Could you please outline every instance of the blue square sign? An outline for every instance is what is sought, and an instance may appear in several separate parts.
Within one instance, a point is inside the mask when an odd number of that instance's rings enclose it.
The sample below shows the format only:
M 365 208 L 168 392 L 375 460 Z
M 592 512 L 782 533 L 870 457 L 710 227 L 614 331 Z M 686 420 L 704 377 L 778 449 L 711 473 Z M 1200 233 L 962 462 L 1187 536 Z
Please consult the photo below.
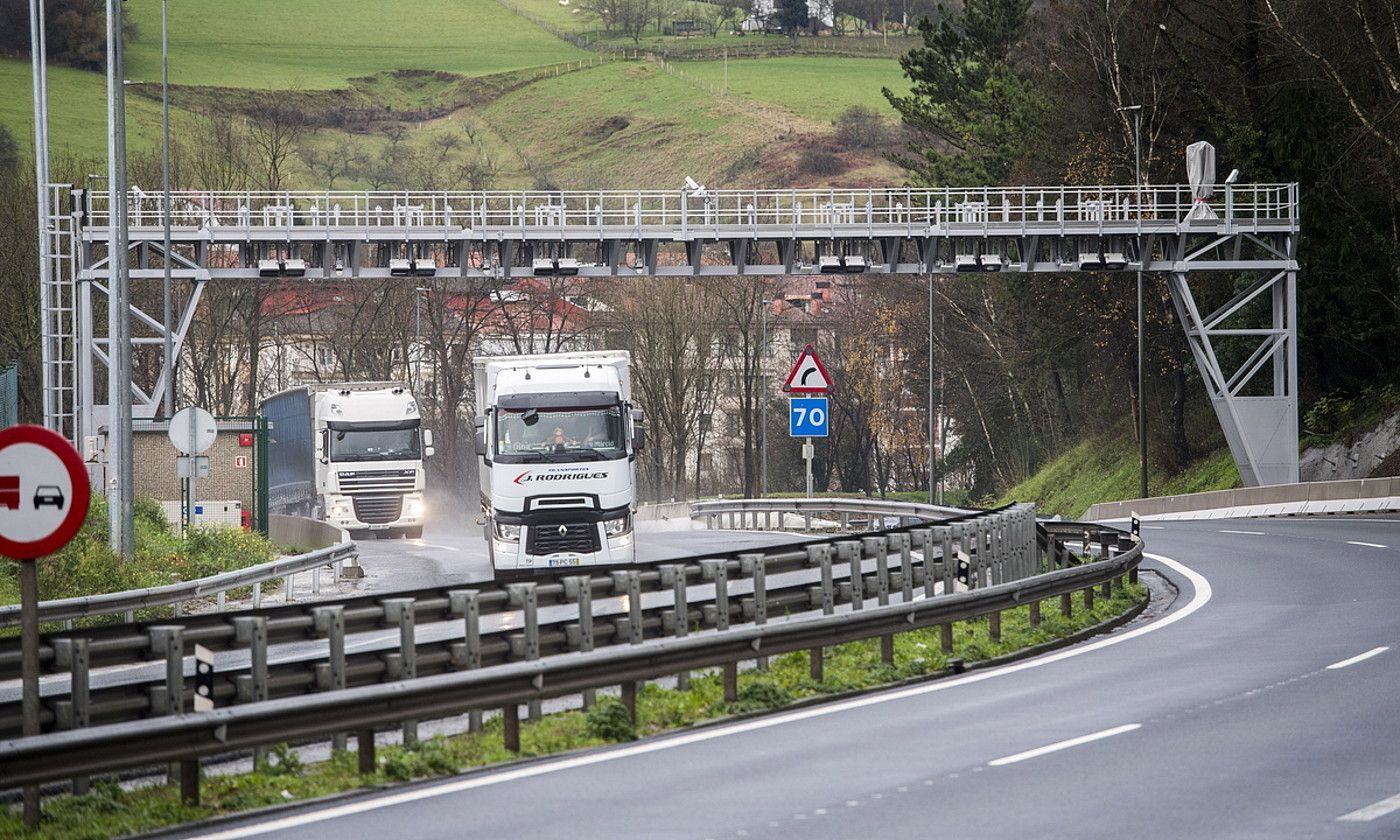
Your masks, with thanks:
M 802 397 L 789 399 L 790 406 L 789 423 L 791 437 L 820 437 L 824 438 L 828 436 L 828 397 Z

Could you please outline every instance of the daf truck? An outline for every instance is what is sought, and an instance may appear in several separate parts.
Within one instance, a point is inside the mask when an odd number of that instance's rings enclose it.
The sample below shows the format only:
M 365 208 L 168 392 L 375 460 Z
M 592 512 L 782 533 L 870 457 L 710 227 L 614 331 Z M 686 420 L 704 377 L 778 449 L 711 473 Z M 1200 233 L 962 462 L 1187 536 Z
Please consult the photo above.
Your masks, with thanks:
M 478 457 L 483 525 L 494 572 L 501 579 L 535 576 L 578 569 L 629 565 L 635 561 L 633 517 L 636 502 L 635 459 L 645 444 L 643 413 L 631 404 L 630 355 L 624 351 L 598 351 L 519 356 L 474 358 L 477 413 L 475 439 Z
M 259 409 L 268 422 L 269 508 L 272 513 L 306 516 L 346 529 L 352 536 L 421 537 L 426 514 L 424 460 L 433 453 L 431 432 L 423 427 L 417 402 L 407 386 L 393 382 L 313 383 L 283 391 L 264 400 Z

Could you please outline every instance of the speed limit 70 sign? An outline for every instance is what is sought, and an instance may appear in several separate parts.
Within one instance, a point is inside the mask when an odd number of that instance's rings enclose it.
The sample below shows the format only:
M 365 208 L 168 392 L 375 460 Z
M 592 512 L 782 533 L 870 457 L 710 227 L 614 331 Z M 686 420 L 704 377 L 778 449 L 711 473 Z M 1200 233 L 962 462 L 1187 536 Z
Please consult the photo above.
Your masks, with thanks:
M 828 398 L 824 397 L 789 398 L 790 407 L 789 424 L 791 437 L 820 437 L 824 438 L 828 436 Z

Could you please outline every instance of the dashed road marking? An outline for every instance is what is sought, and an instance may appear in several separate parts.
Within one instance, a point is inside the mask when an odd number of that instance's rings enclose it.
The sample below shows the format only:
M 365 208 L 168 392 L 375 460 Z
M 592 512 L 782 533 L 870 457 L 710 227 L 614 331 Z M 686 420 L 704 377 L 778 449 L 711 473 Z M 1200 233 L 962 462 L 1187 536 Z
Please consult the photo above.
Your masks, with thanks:
M 1266 532 L 1258 531 L 1242 530 L 1220 529 L 1218 533 L 1242 535 L 1266 535 Z
M 1367 547 L 1371 548 L 1384 549 L 1388 547 L 1387 545 L 1362 541 L 1348 540 L 1346 544 L 1362 547 Z
M 1389 814 L 1400 809 L 1400 793 L 1362 808 L 1352 811 L 1337 818 L 1337 821 L 1358 822 L 1369 822 Z
M 993 760 L 988 762 L 988 766 L 1002 766 L 1023 761 L 1066 749 L 1100 740 L 1135 730 L 1141 728 L 1141 724 L 1137 723 L 1126 724 L 1058 742 Z
M 1371 658 L 1389 650 L 1389 646 L 1380 646 L 1357 655 L 1326 666 L 1326 669 L 1331 670 L 1341 669 Z

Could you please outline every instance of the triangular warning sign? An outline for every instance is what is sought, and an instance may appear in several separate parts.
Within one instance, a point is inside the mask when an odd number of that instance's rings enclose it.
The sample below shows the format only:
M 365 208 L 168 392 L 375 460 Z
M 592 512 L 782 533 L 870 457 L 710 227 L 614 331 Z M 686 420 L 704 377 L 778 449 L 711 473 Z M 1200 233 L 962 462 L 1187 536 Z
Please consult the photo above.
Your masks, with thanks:
M 800 353 L 783 386 L 783 390 L 794 393 L 824 393 L 832 388 L 831 378 L 822 364 L 813 346 L 808 343 Z

